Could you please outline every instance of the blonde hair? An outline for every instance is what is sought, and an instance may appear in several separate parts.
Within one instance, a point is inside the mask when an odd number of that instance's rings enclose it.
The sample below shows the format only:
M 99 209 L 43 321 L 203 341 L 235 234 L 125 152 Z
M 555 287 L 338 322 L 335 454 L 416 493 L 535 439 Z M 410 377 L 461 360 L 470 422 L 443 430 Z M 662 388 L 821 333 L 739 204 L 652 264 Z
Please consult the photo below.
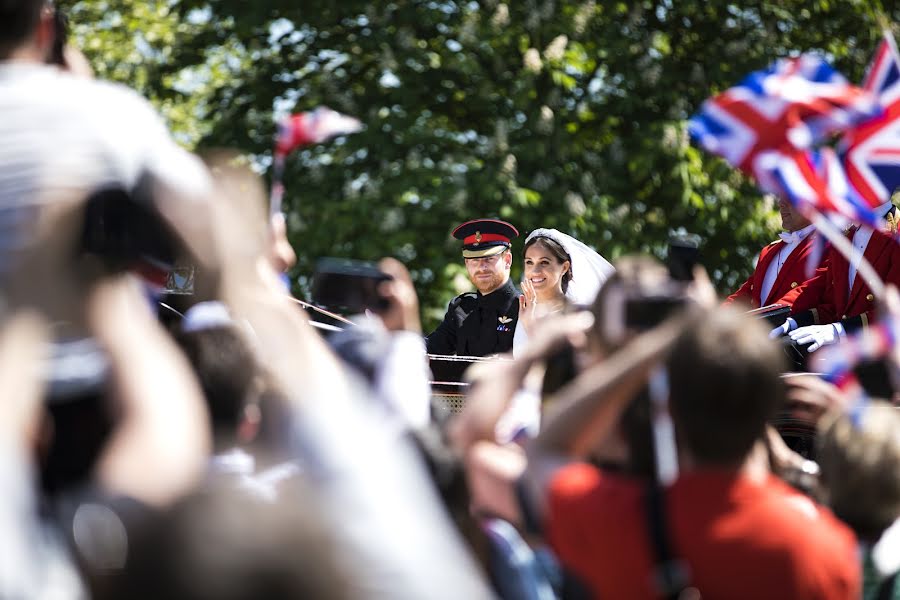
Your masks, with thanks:
M 872 400 L 862 411 L 856 423 L 850 415 L 844 413 L 827 415 L 820 424 L 818 457 L 827 501 L 836 515 L 853 528 L 859 536 L 865 539 L 877 539 L 886 528 L 900 516 L 900 411 L 886 402 Z

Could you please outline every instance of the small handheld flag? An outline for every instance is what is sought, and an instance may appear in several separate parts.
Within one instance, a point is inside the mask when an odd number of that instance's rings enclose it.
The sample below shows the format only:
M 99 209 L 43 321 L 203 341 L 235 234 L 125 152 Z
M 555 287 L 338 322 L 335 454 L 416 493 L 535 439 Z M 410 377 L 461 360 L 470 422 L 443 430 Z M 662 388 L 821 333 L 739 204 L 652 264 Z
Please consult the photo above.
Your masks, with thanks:
M 336 136 L 355 133 L 362 129 L 362 124 L 358 119 L 339 113 L 326 107 L 319 107 L 314 110 L 288 116 L 279 123 L 275 145 L 272 186 L 270 197 L 270 214 L 274 215 L 281 211 L 284 188 L 283 183 L 284 160 L 287 155 L 297 148 L 323 142 Z
M 326 107 L 319 107 L 312 111 L 290 115 L 279 123 L 275 150 L 276 154 L 286 155 L 298 147 L 316 143 L 320 143 L 336 136 L 355 133 L 361 130 L 362 124 L 358 119 L 339 113 Z

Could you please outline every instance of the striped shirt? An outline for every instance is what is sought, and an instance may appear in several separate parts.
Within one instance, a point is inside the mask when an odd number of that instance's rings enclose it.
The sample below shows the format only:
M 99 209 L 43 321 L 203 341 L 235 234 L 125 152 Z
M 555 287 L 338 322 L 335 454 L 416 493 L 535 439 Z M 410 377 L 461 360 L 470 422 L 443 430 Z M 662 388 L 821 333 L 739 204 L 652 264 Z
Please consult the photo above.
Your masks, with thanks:
M 54 67 L 30 63 L 0 62 L 0 284 L 15 266 L 16 257 L 34 237 L 39 207 L 47 204 L 80 199 L 98 188 L 117 185 L 130 189 L 144 172 L 156 177 L 168 193 L 179 196 L 178 200 L 201 202 L 210 185 L 206 172 L 199 160 L 175 144 L 159 116 L 147 101 L 128 88 L 116 84 L 72 76 Z

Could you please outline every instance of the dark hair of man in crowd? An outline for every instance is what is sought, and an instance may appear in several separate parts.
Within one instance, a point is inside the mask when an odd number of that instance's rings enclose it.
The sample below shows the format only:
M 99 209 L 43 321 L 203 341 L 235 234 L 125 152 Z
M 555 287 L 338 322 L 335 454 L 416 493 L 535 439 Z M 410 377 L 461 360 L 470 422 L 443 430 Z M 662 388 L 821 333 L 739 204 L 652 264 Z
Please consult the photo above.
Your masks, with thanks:
M 539 243 L 555 257 L 559 264 L 568 261 L 570 265 L 568 271 L 562 275 L 561 282 L 561 288 L 564 294 L 573 276 L 571 261 L 571 257 L 559 243 L 550 238 L 543 236 L 537 236 L 530 239 L 525 245 L 523 249 L 523 258 L 526 251 L 532 246 Z
M 783 354 L 769 340 L 761 324 L 732 309 L 714 309 L 697 325 L 684 332 L 674 345 L 667 363 L 670 386 L 670 405 L 679 443 L 688 449 L 696 462 L 705 465 L 736 466 L 746 457 L 756 441 L 763 437 L 765 425 L 783 402 L 785 390 L 780 376 L 785 367 Z
M 176 333 L 175 339 L 188 359 L 202 388 L 207 404 L 213 429 L 217 437 L 234 438 L 237 434 L 237 428 L 245 417 L 248 406 L 254 403 L 258 394 L 259 373 L 252 350 L 234 327 L 226 325 L 193 331 Z
M 47 6 L 46 0 L 0 0 L 0 60 L 7 60 L 12 53 L 33 35 L 39 24 L 42 10 Z
M 323 518 L 314 492 L 294 481 L 296 487 L 281 494 L 277 503 L 265 501 L 241 489 L 225 484 L 209 484 L 181 500 L 161 514 L 153 515 L 130 528 L 127 558 L 122 569 L 103 573 L 92 573 L 93 596 L 99 600 L 127 598 L 131 600 L 236 600 L 314 598 L 344 599 L 352 597 L 350 590 L 352 575 L 342 563 L 327 520 Z
M 818 438 L 818 458 L 821 469 L 826 502 L 837 516 L 851 527 L 861 539 L 874 543 L 900 515 L 900 411 L 886 402 L 872 400 L 860 414 L 856 422 L 848 414 L 832 413 L 821 420 Z

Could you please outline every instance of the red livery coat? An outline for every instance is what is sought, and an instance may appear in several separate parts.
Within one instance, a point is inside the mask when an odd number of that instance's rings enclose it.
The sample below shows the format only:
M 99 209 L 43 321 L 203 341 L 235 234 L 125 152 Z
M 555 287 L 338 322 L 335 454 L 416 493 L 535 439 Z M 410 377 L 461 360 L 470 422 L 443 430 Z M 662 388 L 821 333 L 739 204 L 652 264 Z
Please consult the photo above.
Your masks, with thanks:
M 780 251 L 784 248 L 785 242 L 780 240 L 773 242 L 762 249 L 754 271 L 748 279 L 731 295 L 725 300 L 724 304 L 739 302 L 749 304 L 751 308 L 758 308 L 779 302 L 790 306 L 794 297 L 787 297 L 790 292 L 803 284 L 806 280 L 805 270 L 808 256 L 812 250 L 812 235 L 807 235 L 789 255 L 782 266 L 769 293 L 765 299 L 761 299 L 760 295 L 765 277 L 770 264 L 776 259 Z
M 817 271 L 815 276 L 788 294 L 786 298 L 792 305 L 792 312 L 799 325 L 819 324 L 841 322 L 850 331 L 866 326 L 875 316 L 875 299 L 869 287 L 857 272 L 852 289 L 848 289 L 849 262 L 841 253 L 829 246 L 823 266 Z M 886 284 L 900 285 L 900 243 L 888 232 L 874 231 L 863 254 Z M 846 233 L 852 240 L 855 228 Z

